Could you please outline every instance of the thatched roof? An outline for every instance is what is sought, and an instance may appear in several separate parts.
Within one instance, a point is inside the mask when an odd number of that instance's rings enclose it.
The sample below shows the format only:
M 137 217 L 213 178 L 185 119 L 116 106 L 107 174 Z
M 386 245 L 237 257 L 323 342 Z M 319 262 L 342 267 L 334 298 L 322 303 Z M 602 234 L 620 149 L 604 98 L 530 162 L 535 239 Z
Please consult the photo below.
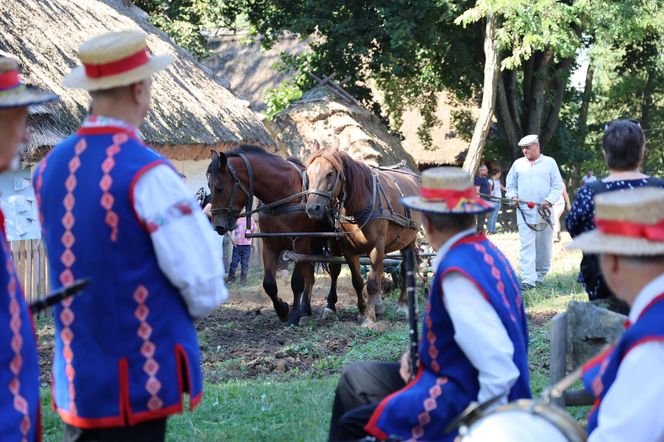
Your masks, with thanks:
M 214 55 L 204 60 L 203 64 L 213 71 L 216 75 L 220 75 L 230 83 L 230 88 L 236 96 L 249 101 L 253 110 L 258 111 L 266 111 L 266 106 L 264 98 L 267 91 L 276 87 L 283 81 L 293 78 L 293 72 L 276 71 L 274 67 L 281 59 L 281 53 L 286 53 L 290 55 L 299 55 L 310 49 L 306 42 L 292 34 L 286 34 L 267 50 L 261 47 L 261 38 L 250 34 L 246 31 L 239 31 L 235 32 L 224 29 L 220 29 L 209 34 L 207 40 Z
M 60 82 L 70 68 L 77 64 L 76 50 L 82 42 L 91 37 L 105 32 L 127 29 L 140 29 L 148 34 L 148 46 L 153 53 L 169 53 L 176 56 L 177 61 L 166 70 L 156 75 L 153 88 L 153 104 L 145 125 L 141 129 L 146 141 L 173 158 L 209 157 L 209 147 L 226 148 L 245 141 L 272 148 L 275 143 L 257 116 L 234 96 L 185 50 L 174 45 L 165 34 L 150 24 L 147 14 L 135 6 L 125 6 L 121 0 L 23 0 L 0 2 L 0 49 L 19 57 L 27 82 L 51 90 L 61 95 L 62 101 L 34 117 L 39 123 L 31 145 L 33 158 L 42 156 L 55 141 L 76 130 L 89 105 L 88 93 L 62 88 Z
M 466 112 L 470 117 L 471 127 L 467 128 L 472 133 L 474 122 L 477 118 L 478 108 L 471 105 L 465 106 L 451 100 L 446 93 L 442 92 L 438 94 L 438 105 L 436 114 L 441 124 L 431 129 L 432 143 L 431 148 L 426 148 L 420 140 L 417 134 L 418 129 L 422 123 L 422 117 L 417 110 L 409 110 L 404 112 L 402 125 L 400 131 L 403 136 L 402 145 L 412 156 L 420 169 L 445 165 L 458 166 L 462 165 L 469 147 L 470 141 L 463 138 L 454 127 L 454 112 Z
M 337 145 L 353 157 L 372 165 L 392 165 L 404 160 L 411 169 L 415 170 L 415 163 L 410 154 L 406 152 L 397 138 L 389 133 L 387 129 L 372 112 L 347 100 L 335 93 L 327 86 L 318 86 L 308 92 L 299 100 L 275 116 L 273 120 L 267 124 L 281 148 L 287 151 L 292 155 L 304 159 L 310 154 L 316 140 L 323 147 Z

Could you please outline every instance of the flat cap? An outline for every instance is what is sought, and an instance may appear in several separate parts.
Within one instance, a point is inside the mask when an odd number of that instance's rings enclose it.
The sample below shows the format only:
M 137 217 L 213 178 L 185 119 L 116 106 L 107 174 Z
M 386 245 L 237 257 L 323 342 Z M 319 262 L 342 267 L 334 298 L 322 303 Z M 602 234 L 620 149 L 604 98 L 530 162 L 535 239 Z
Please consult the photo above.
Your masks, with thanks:
M 518 143 L 518 146 L 522 147 L 537 143 L 538 143 L 538 135 L 532 134 L 524 136 Z

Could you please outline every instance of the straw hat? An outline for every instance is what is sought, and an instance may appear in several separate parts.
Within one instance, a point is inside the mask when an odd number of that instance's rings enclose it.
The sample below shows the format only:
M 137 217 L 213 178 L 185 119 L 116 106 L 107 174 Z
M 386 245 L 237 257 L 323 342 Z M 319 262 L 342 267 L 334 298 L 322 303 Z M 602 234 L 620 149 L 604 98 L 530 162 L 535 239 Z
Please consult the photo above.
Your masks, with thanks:
M 595 254 L 608 253 L 617 255 L 638 256 L 645 256 L 664 255 L 664 189 L 652 187 L 644 187 L 635 189 L 598 194 L 595 198 L 596 213 L 595 218 L 596 229 L 578 236 L 568 247 Z
M 27 87 L 20 79 L 18 62 L 14 58 L 0 56 L 0 109 L 22 107 L 53 101 L 59 98 L 57 95 L 31 87 Z
M 425 170 L 422 175 L 422 185 L 419 196 L 410 196 L 402 198 L 402 203 L 412 209 L 425 212 L 443 214 L 476 214 L 492 210 L 493 206 L 486 201 L 478 197 L 473 183 L 470 176 L 462 169 L 455 167 L 439 167 Z
M 166 68 L 175 58 L 171 55 L 150 56 L 147 49 L 145 33 L 138 31 L 119 31 L 100 35 L 85 42 L 79 48 L 78 55 L 83 65 L 75 68 L 65 77 L 62 84 L 67 87 L 92 91 L 124 86 L 149 78 L 152 74 Z

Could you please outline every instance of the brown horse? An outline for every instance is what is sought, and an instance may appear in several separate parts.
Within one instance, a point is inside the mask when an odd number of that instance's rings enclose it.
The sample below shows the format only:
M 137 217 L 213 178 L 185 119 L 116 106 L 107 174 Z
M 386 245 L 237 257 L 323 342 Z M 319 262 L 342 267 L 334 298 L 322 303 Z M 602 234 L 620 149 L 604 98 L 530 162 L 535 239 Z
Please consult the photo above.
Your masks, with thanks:
M 376 320 L 376 305 L 381 306 L 381 280 L 383 272 L 383 261 L 385 253 L 399 250 L 414 249 L 419 225 L 413 221 L 408 210 L 400 202 L 401 197 L 419 194 L 419 176 L 406 169 L 396 169 L 372 168 L 355 160 L 337 148 L 325 148 L 313 152 L 307 161 L 307 174 L 310 185 L 306 206 L 307 213 L 313 220 L 321 220 L 331 217 L 346 234 L 341 243 L 343 253 L 351 269 L 352 282 L 357 294 L 360 316 L 365 318 L 365 325 Z M 363 254 L 369 254 L 371 269 L 367 281 L 368 305 L 362 294 L 364 283 L 360 274 L 359 257 Z M 406 291 L 403 283 L 398 306 L 398 313 L 406 313 Z M 405 271 L 402 263 L 402 280 Z
M 218 233 L 222 235 L 235 228 L 236 221 L 243 209 L 251 210 L 254 195 L 264 204 L 270 204 L 302 192 L 306 186 L 304 167 L 299 161 L 292 159 L 286 160 L 279 156 L 271 154 L 257 146 L 243 145 L 225 154 L 212 151 L 212 159 L 207 171 L 209 187 L 211 191 L 212 223 Z M 289 305 L 279 298 L 275 275 L 281 251 L 292 250 L 298 253 L 308 254 L 321 246 L 321 240 L 304 237 L 296 238 L 263 238 L 264 290 L 271 299 L 279 318 L 288 321 L 288 325 L 297 325 L 301 317 L 311 315 L 310 299 L 314 282 L 314 264 L 302 262 L 296 264 L 291 279 L 291 286 L 293 293 L 293 304 L 289 314 Z M 304 196 L 296 197 L 268 210 L 260 211 L 258 220 L 261 232 L 268 233 L 310 232 L 331 231 L 330 226 L 323 222 L 313 221 L 305 213 Z M 327 310 L 336 311 L 337 294 L 336 285 L 341 266 L 337 263 L 329 266 L 331 278 L 330 291 L 327 298 Z

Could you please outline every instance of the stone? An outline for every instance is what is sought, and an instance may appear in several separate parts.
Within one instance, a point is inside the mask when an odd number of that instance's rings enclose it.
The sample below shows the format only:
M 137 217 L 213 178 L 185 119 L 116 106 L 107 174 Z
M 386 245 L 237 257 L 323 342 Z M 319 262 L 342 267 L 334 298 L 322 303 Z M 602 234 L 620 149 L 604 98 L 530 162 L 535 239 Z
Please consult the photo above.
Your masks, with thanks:
M 606 346 L 614 343 L 622 336 L 627 316 L 597 306 L 589 302 L 572 301 L 568 306 L 567 314 L 568 326 L 568 369 L 573 370 L 601 352 Z

